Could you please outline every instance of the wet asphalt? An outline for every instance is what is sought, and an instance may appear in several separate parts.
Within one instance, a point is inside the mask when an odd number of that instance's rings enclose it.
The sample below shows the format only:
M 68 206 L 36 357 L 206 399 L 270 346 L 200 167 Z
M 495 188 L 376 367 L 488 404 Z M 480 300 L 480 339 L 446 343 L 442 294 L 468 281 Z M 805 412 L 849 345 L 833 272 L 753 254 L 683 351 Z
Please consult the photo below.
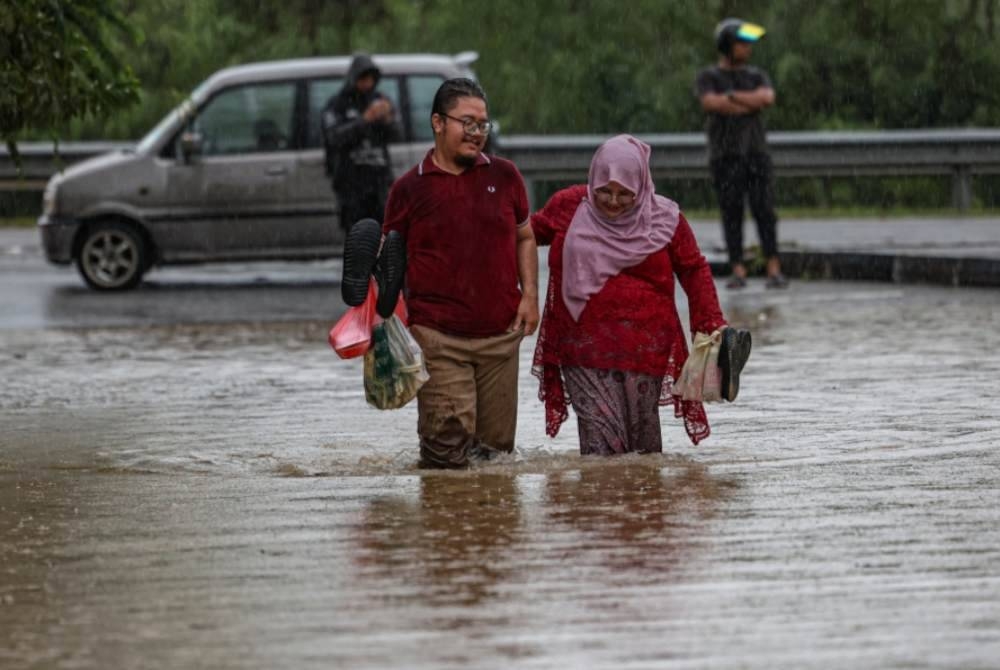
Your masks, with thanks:
M 737 403 L 709 406 L 713 435 L 694 448 L 669 412 L 662 412 L 665 455 L 606 460 L 577 456 L 572 418 L 556 440 L 547 439 L 535 381 L 528 372 L 533 341 L 522 346 L 518 451 L 509 458 L 464 472 L 436 473 L 416 469 L 414 407 L 385 413 L 365 406 L 359 361 L 340 361 L 326 345 L 326 331 L 340 313 L 336 263 L 209 266 L 156 271 L 138 292 L 108 296 L 86 292 L 72 271 L 48 266 L 30 252 L 0 257 L 0 668 L 553 668 L 915 668 L 995 668 L 1000 657 L 1000 421 L 996 409 L 1000 395 L 1000 294 L 996 290 L 850 282 L 798 281 L 787 291 L 766 291 L 758 280 L 742 293 L 719 292 L 728 319 L 753 331 L 754 347 Z

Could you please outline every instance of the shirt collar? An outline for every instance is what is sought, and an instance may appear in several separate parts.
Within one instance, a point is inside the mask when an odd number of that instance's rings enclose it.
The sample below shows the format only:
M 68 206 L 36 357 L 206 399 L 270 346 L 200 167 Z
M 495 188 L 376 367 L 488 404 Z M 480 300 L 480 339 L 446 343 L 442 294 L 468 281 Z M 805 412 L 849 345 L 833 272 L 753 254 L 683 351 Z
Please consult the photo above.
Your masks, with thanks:
M 432 147 L 427 153 L 422 161 L 418 165 L 418 175 L 422 176 L 435 173 L 450 175 L 455 176 L 450 173 L 438 167 L 431 158 L 434 150 Z M 473 167 L 478 167 L 491 165 L 491 159 L 485 153 L 480 152 Z

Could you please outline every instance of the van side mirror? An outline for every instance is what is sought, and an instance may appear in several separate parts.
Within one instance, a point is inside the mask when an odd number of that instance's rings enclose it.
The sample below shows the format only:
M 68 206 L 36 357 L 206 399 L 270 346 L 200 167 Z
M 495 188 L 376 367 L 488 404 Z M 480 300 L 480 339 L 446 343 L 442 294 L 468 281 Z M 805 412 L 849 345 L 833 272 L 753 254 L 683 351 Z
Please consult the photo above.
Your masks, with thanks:
M 192 131 L 187 131 L 181 134 L 180 143 L 182 156 L 185 163 L 191 163 L 202 154 L 203 142 L 203 138 L 200 133 Z
M 491 121 L 492 124 L 490 133 L 488 135 L 482 152 L 489 154 L 499 154 L 501 150 L 499 140 L 500 127 L 498 121 Z

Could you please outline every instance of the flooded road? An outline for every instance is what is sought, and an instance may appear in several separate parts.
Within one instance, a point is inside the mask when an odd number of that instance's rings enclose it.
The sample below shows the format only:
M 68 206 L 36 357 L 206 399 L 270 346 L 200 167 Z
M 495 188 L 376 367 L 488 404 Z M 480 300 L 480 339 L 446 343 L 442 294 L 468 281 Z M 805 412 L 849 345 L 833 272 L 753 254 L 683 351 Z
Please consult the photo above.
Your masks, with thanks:
M 545 437 L 543 414 L 528 367 L 534 340 L 522 347 L 518 452 L 505 460 L 456 474 L 416 470 L 415 407 L 385 413 L 365 406 L 359 361 L 340 361 L 324 342 L 332 317 L 295 318 L 298 306 L 325 305 L 336 288 L 298 279 L 263 287 L 282 296 L 286 319 L 235 318 L 253 290 L 165 285 L 180 316 L 141 292 L 101 303 L 122 318 L 107 328 L 85 318 L 85 327 L 52 327 L 53 314 L 74 314 L 77 302 L 62 313 L 40 305 L 36 317 L 0 328 L 0 668 L 718 668 L 995 668 L 1000 666 L 1000 384 L 1000 293 L 984 290 L 797 281 L 788 292 L 721 293 L 727 317 L 754 332 L 754 349 L 737 404 L 708 407 L 714 435 L 694 448 L 668 412 L 663 412 L 665 455 L 608 459 L 580 458 L 572 420 L 555 441 Z

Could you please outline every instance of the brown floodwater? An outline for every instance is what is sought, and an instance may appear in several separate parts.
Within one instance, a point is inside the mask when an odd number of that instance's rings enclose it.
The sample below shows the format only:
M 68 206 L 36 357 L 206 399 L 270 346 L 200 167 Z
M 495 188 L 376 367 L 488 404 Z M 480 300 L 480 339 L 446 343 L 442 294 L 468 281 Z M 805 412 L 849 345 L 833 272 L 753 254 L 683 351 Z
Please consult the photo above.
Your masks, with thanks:
M 737 404 L 708 407 L 714 435 L 694 448 L 669 412 L 662 411 L 665 455 L 607 459 L 579 457 L 572 418 L 556 440 L 547 439 L 535 381 L 528 372 L 533 340 L 522 348 L 518 451 L 510 457 L 463 472 L 426 472 L 416 469 L 415 407 L 385 413 L 365 406 L 359 361 L 340 361 L 324 342 L 329 323 L 303 322 L 0 331 L 0 668 L 661 668 L 665 667 L 832 668 L 1000 668 L 1000 327 L 1000 292 L 799 281 L 787 292 L 750 291 L 722 298 L 727 316 L 754 331 L 754 348 Z

